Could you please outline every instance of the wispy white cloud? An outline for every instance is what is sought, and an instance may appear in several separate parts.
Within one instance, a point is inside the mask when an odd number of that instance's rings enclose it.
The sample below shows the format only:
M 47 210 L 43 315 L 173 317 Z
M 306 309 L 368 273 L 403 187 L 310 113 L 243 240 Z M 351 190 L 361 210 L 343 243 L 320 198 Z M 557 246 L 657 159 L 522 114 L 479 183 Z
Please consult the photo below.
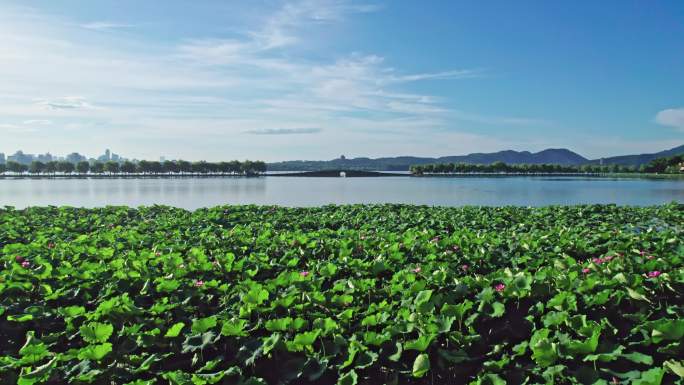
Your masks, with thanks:
M 53 122 L 51 120 L 43 119 L 30 119 L 32 120 L 27 120 L 23 121 L 23 124 L 26 125 L 51 125 Z
M 96 108 L 83 97 L 79 96 L 65 96 L 47 100 L 43 99 L 36 100 L 36 104 L 54 110 L 60 110 L 83 109 L 91 109 Z
M 409 82 L 425 80 L 452 79 L 460 79 L 475 78 L 484 76 L 484 71 L 477 69 L 463 69 L 461 70 L 453 70 L 440 72 L 402 75 L 389 76 L 388 80 L 392 82 Z
M 90 23 L 81 24 L 80 27 L 87 29 L 100 31 L 116 29 L 127 28 L 134 27 L 130 24 L 119 23 L 107 21 L 95 21 Z
M 351 14 L 375 12 L 381 8 L 377 5 L 369 4 L 357 4 L 342 0 L 304 0 L 286 2 L 278 11 L 267 17 L 262 26 L 248 32 L 249 35 L 260 49 L 270 49 L 279 48 L 294 44 L 301 40 L 298 31 L 303 26 L 311 24 L 323 24 L 342 21 L 346 17 Z
M 275 128 L 271 129 L 259 129 L 244 131 L 248 134 L 259 135 L 283 135 L 306 134 L 314 134 L 319 133 L 323 130 L 319 128 Z
M 667 109 L 660 111 L 656 114 L 655 121 L 659 124 L 666 126 L 675 128 L 680 130 L 684 130 L 684 107 L 679 108 L 675 108 Z

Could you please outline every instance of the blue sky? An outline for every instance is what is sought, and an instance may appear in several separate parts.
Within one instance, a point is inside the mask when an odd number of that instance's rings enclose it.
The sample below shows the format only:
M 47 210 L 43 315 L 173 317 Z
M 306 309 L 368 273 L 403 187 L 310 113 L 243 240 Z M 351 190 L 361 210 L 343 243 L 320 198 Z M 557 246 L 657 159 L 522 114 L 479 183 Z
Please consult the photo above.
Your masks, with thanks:
M 194 160 L 261 159 L 269 161 L 292 159 L 330 159 L 339 156 L 450 155 L 511 149 L 536 151 L 551 147 L 567 147 L 589 157 L 656 151 L 684 144 L 684 1 L 605 1 L 545 2 L 288 0 L 280 1 L 142 1 L 120 0 L 82 1 L 0 1 L 0 152 L 80 152 L 92 156 L 108 148 L 129 157 L 155 159 L 159 156 Z

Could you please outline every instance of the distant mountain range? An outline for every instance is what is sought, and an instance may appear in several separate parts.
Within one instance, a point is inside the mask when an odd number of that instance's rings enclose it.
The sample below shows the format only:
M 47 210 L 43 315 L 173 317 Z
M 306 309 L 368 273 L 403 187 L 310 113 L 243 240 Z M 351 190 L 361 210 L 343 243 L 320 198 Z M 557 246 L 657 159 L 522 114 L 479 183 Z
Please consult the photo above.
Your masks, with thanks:
M 534 153 L 527 151 L 517 151 L 509 150 L 490 153 L 475 153 L 459 156 L 448 156 L 436 158 L 407 156 L 379 158 L 373 159 L 364 157 L 349 159 L 343 157 L 326 161 L 304 161 L 300 160 L 271 163 L 267 165 L 269 171 L 309 171 L 339 169 L 391 171 L 407 171 L 411 165 L 442 163 L 455 163 L 488 164 L 499 161 L 509 164 L 551 164 L 570 165 L 597 164 L 601 163 L 601 159 L 590 160 L 568 149 L 547 149 L 542 151 Z M 684 145 L 656 153 L 649 154 L 629 155 L 603 158 L 603 164 L 614 164 L 639 166 L 657 158 L 676 155 L 684 153 Z
M 647 163 L 656 158 L 668 157 L 677 155 L 684 154 L 684 145 L 682 145 L 671 149 L 662 151 L 657 153 L 645 154 L 632 155 L 618 156 L 606 158 L 603 159 L 603 164 L 615 164 L 631 166 L 638 166 Z M 591 164 L 596 164 L 600 163 L 600 159 L 590 161 Z

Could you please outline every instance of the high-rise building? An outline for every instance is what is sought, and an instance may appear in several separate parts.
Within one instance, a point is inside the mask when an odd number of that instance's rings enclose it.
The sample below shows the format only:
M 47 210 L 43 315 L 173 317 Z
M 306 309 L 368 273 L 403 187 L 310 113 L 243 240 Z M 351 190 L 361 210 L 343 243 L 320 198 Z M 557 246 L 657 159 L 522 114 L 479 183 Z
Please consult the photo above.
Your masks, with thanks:
M 0 164 L 2 164 L 6 163 L 5 155 L 4 153 L 0 153 Z
M 81 161 L 85 161 L 86 159 L 86 157 L 78 153 L 74 152 L 66 156 L 66 161 L 70 162 L 75 164 Z
M 18 163 L 27 165 L 31 163 L 34 159 L 34 156 L 31 154 L 25 154 L 20 150 L 15 153 L 15 154 L 8 156 L 7 161 L 13 161 Z
M 97 160 L 102 162 L 106 162 L 110 160 L 111 160 L 111 151 L 108 149 L 106 149 L 104 154 L 98 157 Z
M 53 156 L 49 153 L 45 153 L 47 154 L 40 154 L 37 156 L 37 160 L 41 162 L 46 163 L 54 160 Z

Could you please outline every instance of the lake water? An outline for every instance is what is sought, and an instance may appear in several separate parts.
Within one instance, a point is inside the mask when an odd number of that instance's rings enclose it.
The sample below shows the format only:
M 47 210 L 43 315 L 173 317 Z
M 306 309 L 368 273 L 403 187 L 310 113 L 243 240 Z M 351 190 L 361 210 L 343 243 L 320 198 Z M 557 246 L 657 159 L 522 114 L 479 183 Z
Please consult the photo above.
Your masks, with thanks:
M 108 205 L 126 205 L 133 206 L 159 204 L 170 205 L 189 209 L 228 204 L 255 204 L 295 206 L 315 206 L 327 204 L 376 203 L 403 203 L 448 206 L 477 205 L 507 205 L 540 206 L 558 204 L 613 203 L 621 205 L 652 205 L 675 201 L 684 203 L 684 179 L 665 180 L 628 178 L 622 179 L 575 177 L 501 177 L 417 178 L 408 177 L 352 178 L 261 177 L 257 178 L 191 178 L 125 179 L 0 179 L 0 206 L 8 205 L 20 208 L 39 205 L 65 205 L 90 207 Z

